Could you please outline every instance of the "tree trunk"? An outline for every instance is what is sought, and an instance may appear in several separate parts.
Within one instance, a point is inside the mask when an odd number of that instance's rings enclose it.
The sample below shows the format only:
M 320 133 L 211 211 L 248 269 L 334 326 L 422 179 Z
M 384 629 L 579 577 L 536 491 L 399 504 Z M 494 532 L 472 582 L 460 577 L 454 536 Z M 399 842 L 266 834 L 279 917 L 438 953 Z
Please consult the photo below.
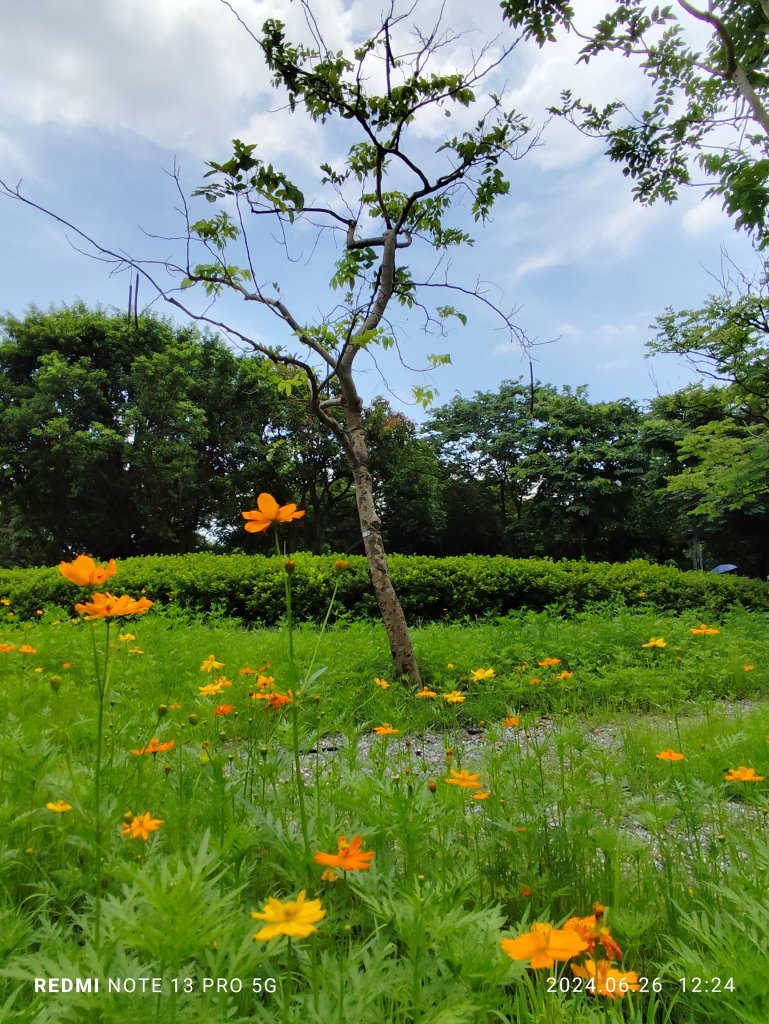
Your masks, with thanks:
M 382 536 L 380 519 L 375 508 L 367 445 L 359 397 L 355 394 L 352 401 L 345 401 L 344 410 L 350 447 L 347 453 L 353 474 L 358 512 L 370 580 L 388 638 L 394 669 L 398 676 L 407 678 L 408 682 L 416 687 L 422 683 L 404 613 L 391 581 Z

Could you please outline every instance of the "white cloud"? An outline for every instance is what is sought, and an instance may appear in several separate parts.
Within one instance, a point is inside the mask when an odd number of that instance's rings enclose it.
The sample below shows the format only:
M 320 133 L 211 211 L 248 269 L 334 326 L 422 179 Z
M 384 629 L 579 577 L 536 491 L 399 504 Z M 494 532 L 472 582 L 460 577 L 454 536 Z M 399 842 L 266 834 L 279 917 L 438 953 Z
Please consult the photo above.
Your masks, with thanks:
M 721 201 L 715 197 L 708 197 L 702 199 L 690 208 L 683 216 L 681 222 L 683 228 L 686 233 L 695 237 L 714 232 L 722 232 L 728 227 L 729 221 L 721 206 Z

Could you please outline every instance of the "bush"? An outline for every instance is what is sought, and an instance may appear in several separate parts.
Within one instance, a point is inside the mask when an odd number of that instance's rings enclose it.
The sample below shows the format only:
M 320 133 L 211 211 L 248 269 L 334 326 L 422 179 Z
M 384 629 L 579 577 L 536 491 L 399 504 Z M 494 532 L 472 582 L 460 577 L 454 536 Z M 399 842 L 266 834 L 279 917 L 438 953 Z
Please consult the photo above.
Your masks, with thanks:
M 758 580 L 657 566 L 641 560 L 625 563 L 598 563 L 467 555 L 447 558 L 396 555 L 389 558 L 393 581 L 409 623 L 503 615 L 513 610 L 554 608 L 569 613 L 604 601 L 667 611 L 698 609 L 716 615 L 737 604 L 753 610 L 769 610 L 767 584 Z M 219 613 L 259 625 L 275 625 L 284 613 L 284 559 L 259 555 L 201 553 L 173 556 L 150 556 L 121 560 L 118 574 L 104 588 L 136 597 L 145 595 L 163 607 L 169 603 L 197 612 Z M 334 615 L 362 618 L 378 616 L 363 556 L 348 557 L 349 570 L 339 573 L 334 566 L 336 557 L 301 554 L 291 555 L 297 566 L 292 575 L 293 612 L 297 620 L 319 620 L 325 613 L 335 585 L 339 583 Z M 6 608 L 20 618 L 31 619 L 44 604 L 70 609 L 84 592 L 66 581 L 55 568 L 0 569 L 0 597 L 10 601 Z

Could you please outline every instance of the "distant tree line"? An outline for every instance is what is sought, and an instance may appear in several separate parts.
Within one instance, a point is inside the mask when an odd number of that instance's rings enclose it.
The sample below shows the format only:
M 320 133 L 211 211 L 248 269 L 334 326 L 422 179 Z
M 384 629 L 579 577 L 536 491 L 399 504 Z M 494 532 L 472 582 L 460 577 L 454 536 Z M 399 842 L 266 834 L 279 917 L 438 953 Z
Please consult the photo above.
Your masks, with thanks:
M 295 547 L 310 550 L 361 553 L 350 466 L 331 439 L 318 428 L 296 383 L 267 361 L 234 353 L 221 338 L 147 314 L 131 325 L 124 316 L 79 304 L 0 319 L 0 566 L 48 564 L 82 551 L 102 558 L 202 550 L 258 550 L 243 530 L 240 515 L 263 489 L 308 511 L 289 536 Z M 637 557 L 687 567 L 733 561 L 745 574 L 769 575 L 769 501 L 767 441 L 769 398 L 766 348 L 757 309 L 742 302 L 660 318 L 657 347 L 707 358 L 717 380 L 655 399 L 643 408 L 633 401 L 591 402 L 584 387 L 573 389 L 516 380 L 436 408 L 421 429 L 379 397 L 371 403 L 365 418 L 376 495 L 388 550 L 432 555 L 487 554 L 621 561 Z M 735 347 L 735 318 L 743 317 L 742 344 Z

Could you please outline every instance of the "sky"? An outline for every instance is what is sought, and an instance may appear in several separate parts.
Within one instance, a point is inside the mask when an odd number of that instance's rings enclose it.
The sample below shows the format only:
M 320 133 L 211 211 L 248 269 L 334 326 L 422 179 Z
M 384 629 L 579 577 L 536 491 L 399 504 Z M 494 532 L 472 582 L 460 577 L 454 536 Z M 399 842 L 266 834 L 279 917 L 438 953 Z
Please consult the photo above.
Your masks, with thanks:
M 642 402 L 685 386 L 697 375 L 675 355 L 647 358 L 645 344 L 654 337 L 653 321 L 668 308 L 697 308 L 716 291 L 724 253 L 750 275 L 754 259 L 746 239 L 733 231 L 716 199 L 702 199 L 702 189 L 687 190 L 676 204 L 645 208 L 632 200 L 630 183 L 603 154 L 603 145 L 546 113 L 566 86 L 587 101 L 604 102 L 621 95 L 632 109 L 642 109 L 650 88 L 634 64 L 614 55 L 577 67 L 578 40 L 568 36 L 542 50 L 522 42 L 484 84 L 541 129 L 536 147 L 504 167 L 512 186 L 486 225 L 473 223 L 466 204 L 457 210 L 455 223 L 473 234 L 475 245 L 451 255 L 450 278 L 467 288 L 479 283 L 489 301 L 509 312 L 532 345 L 528 353 L 510 341 L 484 304 L 449 298 L 469 316 L 467 326 L 452 327 L 444 338 L 426 338 L 419 319 L 397 309 L 392 316 L 397 348 L 359 358 L 361 390 L 367 400 L 380 393 L 415 420 L 425 416 L 410 394 L 414 383 L 436 388 L 436 405 L 479 391 L 494 391 L 503 380 L 529 375 L 529 355 L 536 379 L 561 387 L 586 385 L 594 402 L 626 397 Z M 257 155 L 286 171 L 311 201 L 320 199 L 319 164 L 340 165 L 352 137 L 285 110 L 285 99 L 274 92 L 256 44 L 223 0 L 33 0 L 2 4 L 0 43 L 0 178 L 112 250 L 152 261 L 183 258 L 182 199 L 203 183 L 207 160 L 227 160 L 233 137 L 257 144 Z M 130 278 L 84 253 L 84 242 L 62 223 L 14 200 L 0 197 L 0 312 L 21 317 L 32 302 L 41 308 L 80 300 L 126 309 Z M 260 221 L 253 236 L 254 260 L 265 283 L 279 282 L 283 298 L 303 323 L 327 315 L 339 298 L 327 286 L 340 245 L 338 237 L 301 224 L 292 231 L 285 250 Z M 501 21 L 496 0 L 445 0 L 445 23 L 456 35 L 439 53 L 440 68 L 453 71 L 490 41 L 492 57 L 515 37 Z M 360 0 L 324 0 L 315 7 L 320 28 L 331 49 L 346 49 L 364 39 L 380 9 Z M 291 344 L 274 318 L 233 297 L 209 307 L 206 297 L 184 292 L 193 308 L 257 340 Z M 308 38 L 297 0 L 232 0 L 231 6 L 256 33 L 268 16 L 285 21 L 289 38 Z M 449 124 L 440 113 L 419 118 L 413 128 L 415 151 L 431 160 Z M 429 25 L 440 7 L 439 0 L 420 0 L 408 24 Z M 141 283 L 138 304 L 185 322 Z M 607 1 L 582 0 L 578 8 L 586 27 L 599 20 Z M 408 254 L 423 275 L 435 270 L 430 253 L 415 246 Z M 451 354 L 451 365 L 421 373 L 429 353 Z M 449 122 L 453 134 L 475 121 L 483 104 Z M 199 199 L 192 215 L 209 216 L 212 209 Z

